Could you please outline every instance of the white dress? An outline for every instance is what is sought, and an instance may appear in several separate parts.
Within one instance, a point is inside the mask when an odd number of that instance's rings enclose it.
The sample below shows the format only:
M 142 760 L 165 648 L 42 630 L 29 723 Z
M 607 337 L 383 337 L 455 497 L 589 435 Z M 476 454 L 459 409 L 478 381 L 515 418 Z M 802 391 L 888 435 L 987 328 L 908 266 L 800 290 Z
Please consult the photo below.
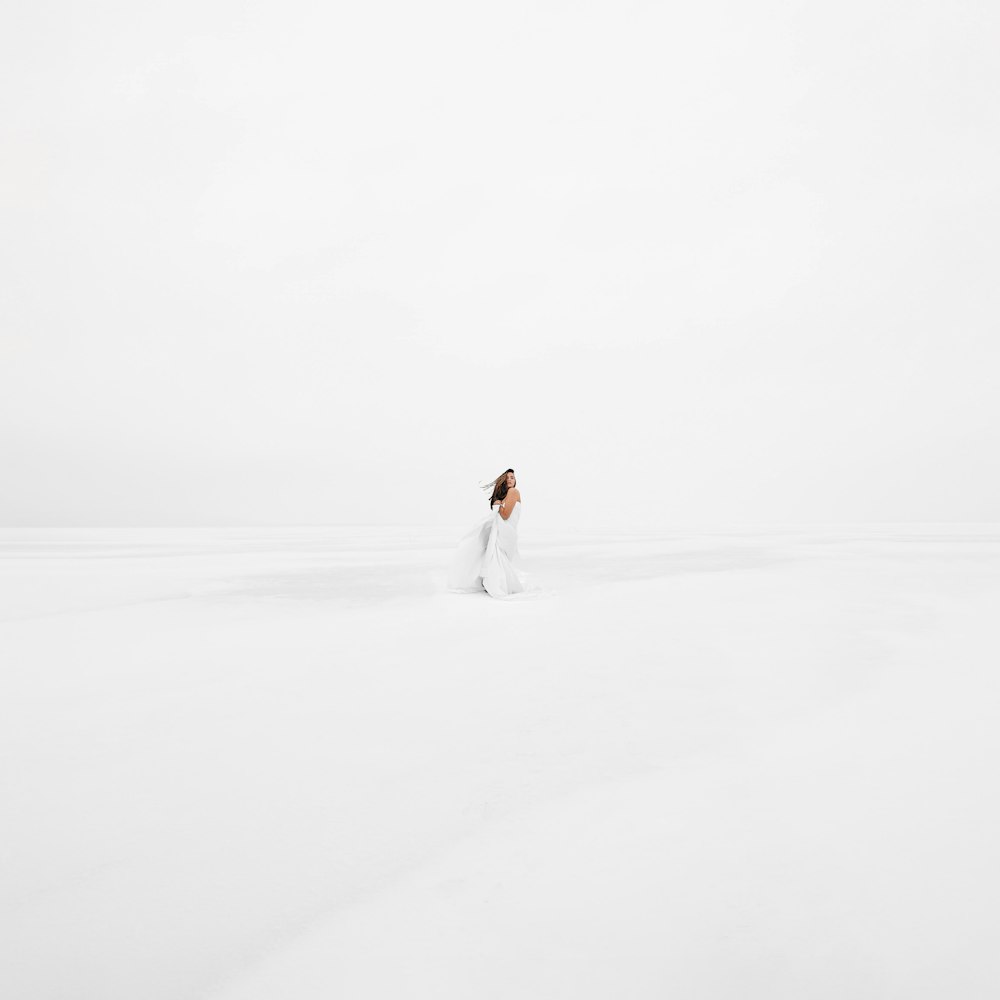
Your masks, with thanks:
M 455 552 L 448 580 L 449 590 L 465 592 L 486 592 L 492 597 L 503 598 L 526 590 L 519 574 L 520 556 L 518 549 L 518 525 L 521 508 L 520 501 L 516 501 L 512 512 L 506 520 L 501 517 L 499 503 L 494 504 L 490 514 L 461 537 Z

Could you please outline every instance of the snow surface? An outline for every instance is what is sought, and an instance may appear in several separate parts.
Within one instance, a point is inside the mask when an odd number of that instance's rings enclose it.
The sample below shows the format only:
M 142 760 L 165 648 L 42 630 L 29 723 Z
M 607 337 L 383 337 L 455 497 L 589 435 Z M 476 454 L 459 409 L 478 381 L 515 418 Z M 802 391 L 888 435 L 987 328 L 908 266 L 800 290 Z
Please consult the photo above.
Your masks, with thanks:
M 0 532 L 0 976 L 6 997 L 29 998 L 476 998 L 982 998 L 1000 995 L 995 905 L 1000 895 L 1000 810 L 997 803 L 1000 525 L 854 526 L 521 538 L 524 567 L 536 599 L 511 603 L 443 591 L 448 561 L 462 528 L 7 530 Z

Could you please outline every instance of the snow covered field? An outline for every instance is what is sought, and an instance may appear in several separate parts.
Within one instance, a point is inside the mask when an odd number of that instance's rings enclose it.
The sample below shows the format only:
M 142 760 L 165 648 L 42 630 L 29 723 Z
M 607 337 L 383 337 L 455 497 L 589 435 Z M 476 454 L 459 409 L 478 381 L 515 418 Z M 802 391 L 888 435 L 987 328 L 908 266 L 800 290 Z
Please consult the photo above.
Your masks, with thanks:
M 512 603 L 442 591 L 459 526 L 450 529 L 6 530 L 0 532 L 0 968 L 4 997 L 112 1000 L 398 998 L 540 1000 L 595 998 L 959 998 L 1000 996 L 995 908 L 1000 895 L 997 714 L 1000 689 L 1000 526 L 920 525 L 554 537 L 522 533 L 521 551 L 533 598 Z

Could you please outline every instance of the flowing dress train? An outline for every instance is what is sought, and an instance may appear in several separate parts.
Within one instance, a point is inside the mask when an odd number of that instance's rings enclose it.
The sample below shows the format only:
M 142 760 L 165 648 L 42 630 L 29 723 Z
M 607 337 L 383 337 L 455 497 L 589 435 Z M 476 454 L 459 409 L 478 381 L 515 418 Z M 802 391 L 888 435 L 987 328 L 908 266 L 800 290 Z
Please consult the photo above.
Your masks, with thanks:
M 491 597 L 502 598 L 523 592 L 525 588 L 520 575 L 520 556 L 518 548 L 518 526 L 522 504 L 517 501 L 509 518 L 505 520 L 499 514 L 499 503 L 494 505 L 489 515 L 462 536 L 454 553 L 448 584 L 449 590 L 465 592 L 487 592 Z

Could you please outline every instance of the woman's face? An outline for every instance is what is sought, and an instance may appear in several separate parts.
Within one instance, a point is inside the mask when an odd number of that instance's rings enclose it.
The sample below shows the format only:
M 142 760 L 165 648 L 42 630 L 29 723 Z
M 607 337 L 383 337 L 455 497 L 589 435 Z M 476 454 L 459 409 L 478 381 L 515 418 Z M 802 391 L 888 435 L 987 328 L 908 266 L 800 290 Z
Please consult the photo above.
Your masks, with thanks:
M 516 478 L 513 472 L 508 472 L 507 475 L 506 486 L 507 484 L 508 489 L 516 487 Z

